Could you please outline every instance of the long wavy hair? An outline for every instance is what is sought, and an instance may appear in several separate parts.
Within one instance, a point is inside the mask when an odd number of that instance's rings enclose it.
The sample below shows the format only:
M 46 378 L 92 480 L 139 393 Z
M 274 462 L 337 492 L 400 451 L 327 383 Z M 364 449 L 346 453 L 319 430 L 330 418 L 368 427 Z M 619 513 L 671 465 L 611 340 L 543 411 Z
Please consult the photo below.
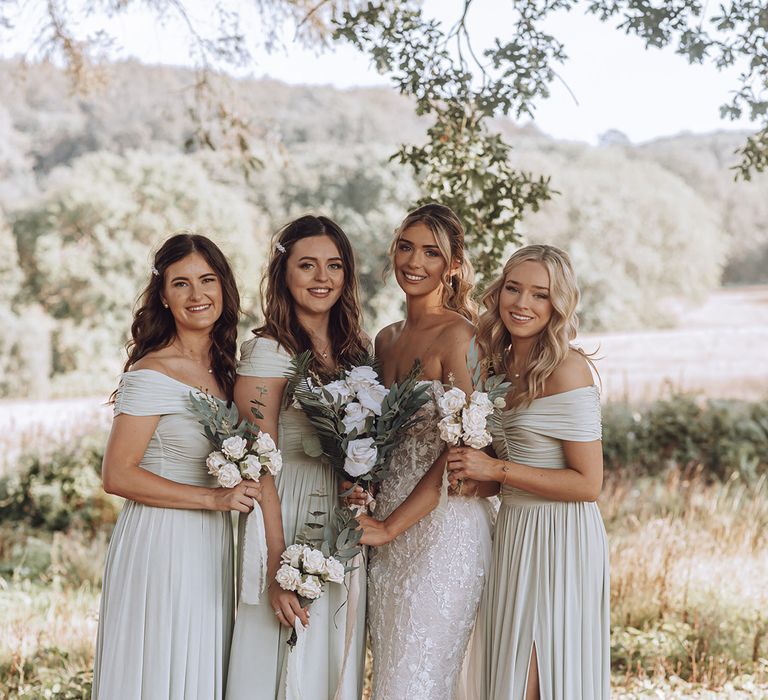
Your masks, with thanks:
M 128 357 L 124 367 L 125 372 L 148 353 L 169 346 L 176 338 L 176 324 L 171 311 L 163 306 L 162 297 L 166 271 L 170 265 L 196 252 L 202 256 L 217 275 L 222 289 L 222 312 L 210 332 L 211 345 L 209 351 L 210 366 L 215 377 L 228 399 L 232 398 L 236 372 L 237 325 L 240 313 L 240 298 L 233 272 L 224 254 L 208 237 L 183 230 L 171 236 L 155 254 L 149 281 L 141 294 L 131 327 L 131 337 L 126 346 Z
M 296 313 L 295 302 L 288 288 L 286 271 L 288 258 L 296 242 L 309 237 L 327 236 L 333 240 L 341 256 L 344 275 L 344 283 L 340 297 L 330 310 L 329 331 L 333 356 L 338 366 L 347 366 L 357 363 L 367 350 L 362 329 L 362 318 L 354 253 L 348 238 L 340 226 L 327 217 L 321 216 L 305 215 L 287 224 L 276 233 L 273 240 L 269 262 L 261 284 L 263 324 L 252 331 L 257 336 L 266 336 L 275 339 L 285 350 L 294 355 L 313 349 L 311 337 L 301 324 Z M 328 372 L 319 359 L 315 358 L 311 368 L 323 377 Z
M 411 227 L 420 223 L 424 225 L 434 234 L 437 246 L 447 264 L 442 277 L 443 288 L 442 293 L 442 305 L 462 315 L 474 324 L 478 317 L 478 305 L 472 298 L 475 274 L 472 265 L 465 253 L 464 241 L 465 237 L 464 226 L 450 207 L 436 203 L 428 203 L 408 213 L 394 233 L 394 237 L 389 249 L 389 260 L 384 273 L 386 277 L 392 270 L 398 243 L 402 235 Z M 453 262 L 458 262 L 460 267 L 451 275 Z
M 523 247 L 516 251 L 505 264 L 501 274 L 485 291 L 481 300 L 485 308 L 478 323 L 477 340 L 490 372 L 507 374 L 508 362 L 513 351 L 511 336 L 501 319 L 499 311 L 500 294 L 508 275 L 513 268 L 527 260 L 542 263 L 549 273 L 550 298 L 553 309 L 552 315 L 547 325 L 538 336 L 529 356 L 524 372 L 525 390 L 514 396 L 510 404 L 510 408 L 528 405 L 534 399 L 543 395 L 546 381 L 567 356 L 572 347 L 571 342 L 576 336 L 578 328 L 578 318 L 576 310 L 580 297 L 577 281 L 569 256 L 563 251 L 553 246 L 536 244 Z M 574 348 L 583 355 L 592 364 L 589 356 L 578 348 Z

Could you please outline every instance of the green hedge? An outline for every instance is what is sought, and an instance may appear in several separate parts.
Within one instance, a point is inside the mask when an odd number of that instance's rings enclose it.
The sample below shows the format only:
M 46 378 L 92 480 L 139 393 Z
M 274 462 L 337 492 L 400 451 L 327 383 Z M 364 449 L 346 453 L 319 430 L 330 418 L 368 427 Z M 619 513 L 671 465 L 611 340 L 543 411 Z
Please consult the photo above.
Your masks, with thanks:
M 603 441 L 606 470 L 632 467 L 649 474 L 659 473 L 672 466 L 688 469 L 701 466 L 706 474 L 719 479 L 726 479 L 736 472 L 748 479 L 752 479 L 768 471 L 768 400 L 754 403 L 730 400 L 698 400 L 692 396 L 680 395 L 641 407 L 622 404 L 609 404 L 603 407 Z
M 73 527 L 94 531 L 105 525 L 114 523 L 119 509 L 119 500 L 106 494 L 102 489 L 100 475 L 105 435 L 100 433 L 46 449 L 46 453 L 29 451 L 21 455 L 17 470 L 0 479 L 0 522 L 25 523 L 30 526 L 50 531 L 60 531 Z

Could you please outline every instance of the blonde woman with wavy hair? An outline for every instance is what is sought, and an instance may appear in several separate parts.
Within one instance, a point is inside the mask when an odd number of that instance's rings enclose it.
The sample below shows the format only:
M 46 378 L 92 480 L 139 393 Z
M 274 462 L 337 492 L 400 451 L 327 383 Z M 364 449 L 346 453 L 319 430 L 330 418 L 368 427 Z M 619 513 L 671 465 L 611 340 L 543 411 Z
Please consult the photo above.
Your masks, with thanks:
M 485 572 L 490 561 L 491 513 L 487 499 L 454 495 L 443 508 L 436 509 L 446 462 L 446 450 L 438 426 L 440 416 L 433 400 L 421 409 L 421 422 L 411 428 L 392 456 L 390 473 L 377 496 L 375 517 L 359 516 L 364 533 L 361 542 L 371 545 L 368 602 L 370 639 L 374 658 L 372 700 L 451 700 L 459 697 L 460 672 L 481 596 Z M 473 272 L 464 250 L 464 230 L 458 218 L 448 207 L 431 203 L 408 214 L 395 232 L 389 267 L 406 296 L 406 318 L 383 329 L 376 338 L 376 354 L 380 358 L 385 384 L 393 384 L 406 375 L 417 359 L 422 362 L 423 378 L 434 397 L 448 381 L 470 393 L 473 387 L 467 365 L 467 356 L 477 310 L 471 299 Z M 478 489 L 476 483 L 468 492 L 474 497 Z
M 480 672 L 475 696 L 487 700 L 604 700 L 610 695 L 609 574 L 606 534 L 596 501 L 602 486 L 603 471 L 599 393 L 594 383 L 589 358 L 572 344 L 578 325 L 576 310 L 580 294 L 568 254 L 549 245 L 531 245 L 517 250 L 482 298 L 486 310 L 479 322 L 478 341 L 491 373 L 504 374 L 512 385 L 506 408 L 492 424 L 493 448 L 491 454 L 466 447 L 451 448 L 447 462 L 452 481 L 470 479 L 500 489 L 501 505 L 494 535 L 493 558 L 479 616 L 471 665 Z

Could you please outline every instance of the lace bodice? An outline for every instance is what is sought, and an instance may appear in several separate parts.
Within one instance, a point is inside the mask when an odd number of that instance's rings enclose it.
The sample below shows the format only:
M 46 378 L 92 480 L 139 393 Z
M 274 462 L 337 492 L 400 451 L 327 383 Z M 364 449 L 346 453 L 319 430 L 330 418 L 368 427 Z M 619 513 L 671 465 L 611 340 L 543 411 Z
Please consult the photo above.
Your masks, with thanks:
M 383 484 L 377 499 L 376 518 L 385 519 L 408 496 L 445 448 L 445 443 L 441 440 L 437 426 L 440 417 L 435 400 L 430 400 L 417 411 L 418 423 L 410 429 L 407 436 L 393 451 L 388 477 Z M 435 385 L 440 383 L 434 380 L 428 392 L 433 396 Z
M 455 697 L 460 670 L 474 621 L 490 556 L 491 510 L 487 500 L 452 496 L 443 510 L 430 513 L 387 545 L 372 550 L 369 574 L 369 623 L 374 659 L 373 700 L 401 700 L 406 697 L 424 700 L 448 700 Z M 438 429 L 439 412 L 433 399 L 423 406 L 417 415 L 422 420 L 411 429 L 393 453 L 389 475 L 378 494 L 375 517 L 383 519 L 404 501 L 445 448 Z M 437 382 L 432 382 L 432 396 Z

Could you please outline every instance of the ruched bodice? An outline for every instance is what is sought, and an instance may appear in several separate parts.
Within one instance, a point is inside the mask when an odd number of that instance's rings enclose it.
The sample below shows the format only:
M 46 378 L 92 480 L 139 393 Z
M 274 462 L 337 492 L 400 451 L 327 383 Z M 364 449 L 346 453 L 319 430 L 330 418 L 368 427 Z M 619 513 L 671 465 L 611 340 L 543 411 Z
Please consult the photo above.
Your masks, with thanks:
M 491 422 L 491 429 L 494 450 L 499 458 L 536 467 L 559 469 L 566 466 L 562 441 L 588 442 L 601 439 L 601 413 L 598 387 L 593 385 L 535 399 L 526 407 L 505 411 L 494 416 Z M 503 501 L 514 500 L 530 502 L 547 502 L 547 500 L 505 485 L 502 490 Z
M 205 460 L 212 448 L 195 416 L 191 411 L 190 392 L 200 392 L 194 388 L 158 371 L 143 369 L 124 373 L 120 380 L 114 406 L 114 416 L 124 413 L 136 416 L 160 415 L 160 420 L 140 464 L 142 468 L 176 482 L 207 487 L 216 487 L 216 480 L 206 472 Z M 146 400 L 152 396 L 151 403 Z

